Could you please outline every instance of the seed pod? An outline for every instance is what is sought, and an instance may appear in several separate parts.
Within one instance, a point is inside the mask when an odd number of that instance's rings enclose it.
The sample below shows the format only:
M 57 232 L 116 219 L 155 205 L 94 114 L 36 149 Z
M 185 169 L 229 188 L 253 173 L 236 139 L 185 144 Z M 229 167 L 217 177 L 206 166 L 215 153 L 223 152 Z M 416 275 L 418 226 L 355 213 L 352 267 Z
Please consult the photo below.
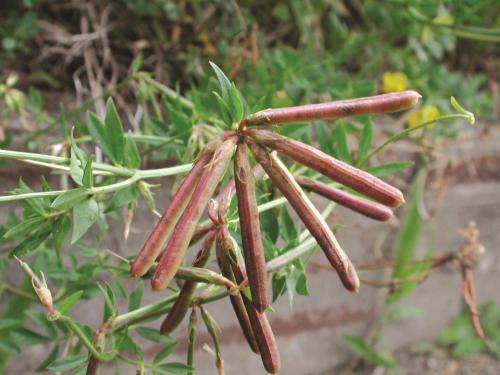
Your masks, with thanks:
M 262 166 L 273 183 L 282 193 L 297 213 L 306 227 L 317 242 L 324 252 L 330 263 L 336 270 L 344 286 L 351 291 L 357 291 L 359 287 L 359 282 L 354 269 L 351 263 L 337 241 L 333 233 L 326 222 L 294 179 L 286 167 L 279 159 L 275 153 L 268 154 L 266 150 L 260 146 L 252 144 L 251 149 L 256 159 Z
M 221 140 L 217 139 L 209 143 L 205 147 L 200 153 L 191 170 L 183 180 L 181 184 L 167 206 L 160 219 L 156 224 L 136 258 L 131 265 L 131 277 L 142 276 L 147 272 L 158 256 L 165 241 L 170 234 L 187 204 L 204 170 L 204 166 L 209 162 L 213 154 L 214 149 Z
M 268 373 L 274 374 L 278 373 L 281 365 L 279 350 L 271 327 L 264 312 L 260 313 L 243 293 L 242 295 L 243 300 L 257 345 L 265 368 Z M 236 262 L 232 262 L 232 269 L 236 282 L 240 285 L 246 278 L 246 272 L 244 266 Z
M 339 204 L 370 218 L 381 221 L 386 221 L 393 217 L 392 211 L 387 207 L 363 198 L 333 187 L 322 182 L 301 176 L 296 176 L 295 179 L 300 186 L 314 192 Z
M 190 306 L 191 300 L 197 285 L 197 283 L 192 281 L 185 281 L 182 287 L 178 297 L 161 326 L 160 331 L 163 334 L 168 335 L 177 328 L 184 318 Z M 192 263 L 192 267 L 204 267 L 207 262 L 210 255 L 210 251 L 215 239 L 216 231 L 210 231 L 203 241 L 201 248 Z
M 244 125 L 262 125 L 284 123 L 306 121 L 318 119 L 330 119 L 339 118 L 356 115 L 362 115 L 388 113 L 403 111 L 414 106 L 422 96 L 414 91 L 404 91 L 402 92 L 392 93 L 360 98 L 322 103 L 272 109 L 266 109 L 250 115 L 243 121 Z
M 216 239 L 216 248 L 217 260 L 222 273 L 226 277 L 234 282 L 239 284 L 236 280 L 232 267 L 233 264 L 237 264 L 237 256 L 234 248 L 235 244 L 228 231 L 226 226 L 222 226 L 218 231 Z M 235 313 L 245 338 L 252 351 L 259 355 L 259 350 L 253 331 L 247 312 L 243 298 L 241 293 L 230 295 L 230 300 Z
M 375 200 L 378 202 L 391 207 L 397 207 L 404 203 L 404 198 L 402 192 L 374 176 L 339 160 L 311 146 L 267 130 L 260 129 L 245 131 L 258 143 L 269 147 L 299 163 L 304 165 L 318 172 Z
M 198 223 L 209 200 L 226 171 L 233 154 L 235 146 L 237 141 L 237 137 L 231 137 L 221 144 L 214 154 L 211 161 L 205 167 L 202 175 L 184 212 L 180 218 L 165 249 L 160 257 L 156 270 L 151 280 L 151 284 L 154 290 L 160 290 L 166 287 L 170 283 L 181 263 L 187 248 L 194 233 Z
M 267 275 L 265 264 L 264 248 L 262 242 L 259 217 L 255 192 L 255 182 L 248 158 L 246 152 L 246 147 L 244 143 L 240 143 L 237 147 L 234 165 L 234 176 L 238 202 L 238 210 L 240 221 L 242 243 L 249 284 L 252 295 L 252 302 L 259 312 L 263 312 L 269 304 L 267 289 Z

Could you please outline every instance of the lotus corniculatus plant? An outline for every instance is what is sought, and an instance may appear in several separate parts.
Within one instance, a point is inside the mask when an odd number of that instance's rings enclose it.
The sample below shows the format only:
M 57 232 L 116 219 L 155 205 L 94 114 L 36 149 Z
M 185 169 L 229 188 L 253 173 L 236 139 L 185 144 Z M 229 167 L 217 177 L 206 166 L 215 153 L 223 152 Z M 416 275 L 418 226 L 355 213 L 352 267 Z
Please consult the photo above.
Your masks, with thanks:
M 215 242 L 217 263 L 223 276 L 236 285 L 249 285 L 249 292 L 230 291 L 230 300 L 246 340 L 253 351 L 261 355 L 265 369 L 270 373 L 277 373 L 280 366 L 279 354 L 273 333 L 264 311 L 269 307 L 268 278 L 257 202 L 255 182 L 264 172 L 289 203 L 322 250 L 347 290 L 358 291 L 359 281 L 355 268 L 340 245 L 330 227 L 303 190 L 311 191 L 373 219 L 384 221 L 392 218 L 392 209 L 404 203 L 403 194 L 396 188 L 376 177 L 335 158 L 313 147 L 275 132 L 279 125 L 293 122 L 338 118 L 356 115 L 372 115 L 403 111 L 415 105 L 421 96 L 415 91 L 407 91 L 325 103 L 263 110 L 244 117 L 244 106 L 239 93 L 219 69 L 215 68 L 222 90 L 222 95 L 216 94 L 221 116 L 230 130 L 223 131 L 202 149 L 194 162 L 191 170 L 181 183 L 131 266 L 131 276 L 143 276 L 157 263 L 151 278 L 153 290 L 164 290 L 172 281 L 183 261 L 189 245 L 204 237 L 200 251 L 191 265 L 202 268 L 209 260 L 211 247 Z M 184 281 L 178 298 L 161 327 L 161 332 L 167 334 L 177 327 L 192 305 L 197 282 Z M 366 197 L 361 196 L 308 177 L 292 175 L 281 157 L 291 160 Z M 236 193 L 242 251 L 240 255 L 238 245 L 229 232 L 226 218 L 229 202 Z M 232 162 L 234 167 L 232 179 L 222 188 L 217 190 Z M 207 208 L 210 224 L 200 226 L 199 222 Z M 257 164 L 252 168 L 253 158 Z

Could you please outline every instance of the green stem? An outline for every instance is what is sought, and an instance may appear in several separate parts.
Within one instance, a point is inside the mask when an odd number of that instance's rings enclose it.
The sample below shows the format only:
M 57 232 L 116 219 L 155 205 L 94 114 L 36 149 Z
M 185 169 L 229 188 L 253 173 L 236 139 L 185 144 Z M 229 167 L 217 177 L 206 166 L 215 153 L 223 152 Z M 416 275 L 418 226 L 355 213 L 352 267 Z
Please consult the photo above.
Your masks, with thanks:
M 195 105 L 189 100 L 181 96 L 174 90 L 156 81 L 146 74 L 140 74 L 139 77 L 143 79 L 147 83 L 156 88 L 168 97 L 174 100 L 178 100 L 185 108 L 193 110 Z
M 8 158 L 20 160 L 30 160 L 47 163 L 56 164 L 60 164 L 68 166 L 70 165 L 70 159 L 68 158 L 56 156 L 41 154 L 0 149 L 0 158 Z M 116 175 L 123 176 L 130 176 L 134 174 L 134 171 L 121 167 L 117 167 L 102 163 L 93 163 L 93 167 L 100 170 L 110 172 Z
M 390 144 L 404 137 L 410 133 L 427 126 L 443 120 L 461 119 L 470 120 L 470 115 L 464 114 L 452 114 L 448 115 L 440 116 L 434 119 L 424 122 L 414 127 L 408 128 L 400 132 L 395 134 L 390 137 L 384 142 L 373 150 L 360 162 L 358 167 L 360 168 L 376 154 Z
M 63 321 L 72 332 L 79 338 L 81 342 L 99 362 L 106 362 L 110 361 L 116 357 L 117 353 L 116 351 L 106 352 L 100 352 L 92 343 L 77 324 L 70 317 L 63 315 L 59 316 L 59 320 Z
M 0 284 L 0 291 L 5 290 L 11 293 L 27 299 L 34 302 L 38 302 L 39 300 L 34 295 L 27 292 L 21 289 L 19 289 L 8 284 L 4 282 L 3 282 L 1 283 Z

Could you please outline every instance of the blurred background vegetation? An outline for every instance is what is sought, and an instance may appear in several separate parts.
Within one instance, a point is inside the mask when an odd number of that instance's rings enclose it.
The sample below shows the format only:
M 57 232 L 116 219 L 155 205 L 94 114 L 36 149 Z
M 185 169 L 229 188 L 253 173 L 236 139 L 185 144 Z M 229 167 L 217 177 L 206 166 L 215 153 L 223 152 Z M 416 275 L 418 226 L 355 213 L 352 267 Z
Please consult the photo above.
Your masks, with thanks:
M 84 124 L 86 109 L 103 116 L 105 111 L 104 99 L 112 93 L 125 128 L 158 138 L 140 149 L 150 162 L 177 158 L 179 162 L 190 162 L 201 143 L 214 134 L 204 124 L 218 115 L 211 91 L 218 88 L 207 61 L 214 61 L 234 80 L 253 110 L 363 96 L 412 89 L 422 93 L 424 103 L 401 118 L 394 119 L 393 133 L 453 111 L 448 99 L 453 95 L 483 123 L 494 124 L 500 116 L 500 3 L 496 0 L 351 0 L 268 1 L 202 0 L 115 0 L 111 1 L 3 0 L 0 4 L 0 147 L 30 150 L 47 150 L 47 144 L 57 145 L 60 138 L 66 139 L 70 125 L 74 124 L 81 135 L 88 133 Z M 483 341 L 476 338 L 465 313 L 457 318 L 440 339 L 460 355 L 486 350 Z M 329 131 L 324 122 L 316 121 L 312 132 L 300 124 L 287 130 L 288 134 L 308 141 L 315 137 L 323 150 L 334 154 L 340 135 Z M 422 130 L 410 139 L 428 151 L 439 141 L 456 138 L 463 124 L 444 122 Z M 371 349 L 376 339 L 368 343 L 350 335 L 345 341 L 366 361 L 389 367 L 395 364 Z M 409 192 L 424 189 L 420 170 L 430 166 L 433 156 L 412 156 L 415 165 L 404 179 Z M 417 217 L 418 193 L 413 194 L 404 221 L 417 238 L 421 218 Z M 491 303 L 485 306 L 487 334 L 499 341 L 497 305 Z M 346 133 L 357 135 L 361 126 L 371 119 L 345 120 Z M 402 233 L 399 238 L 405 246 L 400 255 L 410 260 L 415 244 Z M 176 91 L 190 99 L 195 110 L 188 114 L 174 97 Z M 376 126 L 374 138 L 393 134 Z

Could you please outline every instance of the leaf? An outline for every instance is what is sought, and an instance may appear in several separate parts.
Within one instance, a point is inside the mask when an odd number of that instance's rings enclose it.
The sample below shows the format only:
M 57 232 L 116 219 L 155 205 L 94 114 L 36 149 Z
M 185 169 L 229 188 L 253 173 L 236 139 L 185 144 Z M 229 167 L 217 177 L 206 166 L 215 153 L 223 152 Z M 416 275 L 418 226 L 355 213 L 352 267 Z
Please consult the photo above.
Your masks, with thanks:
M 301 272 L 297 281 L 296 286 L 296 290 L 298 294 L 305 296 L 309 296 L 310 294 L 309 288 L 308 287 L 307 278 L 304 272 Z
M 419 212 L 419 205 L 422 197 L 425 181 L 425 175 L 421 173 L 417 177 L 411 190 L 410 200 L 408 204 L 396 244 L 396 252 L 394 258 L 395 263 L 400 265 L 393 268 L 393 278 L 401 278 L 406 277 L 419 271 L 423 265 L 419 264 L 404 264 L 413 258 L 414 252 L 422 227 L 422 219 Z M 411 281 L 409 283 L 405 283 L 396 287 L 387 297 L 387 303 L 394 303 L 405 295 L 409 293 L 413 287 L 408 288 L 409 285 L 417 285 Z
M 102 122 L 95 113 L 88 111 L 87 114 L 87 128 L 90 135 L 92 139 L 107 156 L 114 162 L 116 162 L 110 146 L 107 141 L 107 135 L 106 130 Z
M 55 361 L 58 357 L 59 352 L 59 348 L 56 344 L 47 356 L 37 368 L 35 371 L 37 372 L 41 372 L 46 370 L 47 366 Z
M 136 143 L 132 137 L 132 134 L 129 132 L 126 137 L 124 149 L 124 162 L 125 166 L 133 169 L 137 169 L 140 165 L 141 159 Z
M 343 123 L 338 123 L 336 129 L 336 141 L 338 157 L 342 160 L 350 164 L 351 164 L 352 160 L 349 149 L 345 127 Z
M 229 102 L 229 98 L 231 87 L 231 83 L 225 74 L 215 63 L 211 62 L 209 62 L 217 77 L 221 90 L 222 98 L 223 98 L 225 102 Z
M 50 236 L 51 232 L 51 228 L 50 222 L 45 222 L 36 234 L 32 235 L 27 239 L 23 241 L 11 250 L 8 257 L 18 256 L 16 257 L 23 257 L 39 248 L 46 240 Z
M 51 233 L 54 247 L 56 251 L 60 251 L 62 247 L 64 241 L 69 231 L 70 225 L 70 221 L 69 216 L 65 215 L 55 222 L 52 229 Z
M 51 363 L 46 369 L 58 372 L 67 371 L 75 368 L 81 365 L 87 361 L 88 355 L 84 354 L 82 355 L 70 355 L 64 358 L 59 359 Z
M 57 302 L 56 308 L 60 313 L 64 315 L 68 313 L 74 305 L 81 297 L 82 296 L 84 291 L 80 289 L 80 291 L 75 292 L 58 303 Z
M 81 238 L 87 231 L 96 221 L 98 217 L 99 213 L 98 205 L 95 199 L 91 198 L 77 204 L 73 209 L 73 231 L 71 243 L 73 244 Z
M 359 145 L 357 159 L 357 165 L 364 161 L 372 142 L 373 125 L 372 121 L 369 120 L 364 126 L 360 134 Z
M 185 364 L 177 362 L 173 362 L 164 364 L 158 366 L 158 369 L 168 373 L 172 373 L 176 374 L 180 373 L 193 372 L 195 369 L 192 367 L 188 366 Z
M 232 83 L 229 92 L 229 105 L 233 122 L 239 123 L 243 118 L 244 116 L 244 106 L 239 92 L 236 87 L 234 83 Z
M 280 223 L 281 223 L 279 232 L 281 236 L 287 243 L 287 245 L 292 245 L 297 242 L 298 238 L 298 233 L 293 220 L 290 216 L 287 207 L 282 207 L 280 211 Z
M 47 318 L 46 313 L 43 313 L 39 311 L 31 310 L 27 310 L 26 314 L 32 321 L 46 332 L 49 337 L 53 339 L 57 336 L 57 332 L 53 323 L 47 320 Z
M 382 164 L 375 166 L 367 168 L 366 171 L 377 177 L 382 177 L 389 176 L 395 173 L 405 169 L 413 165 L 413 161 L 403 161 L 401 162 L 394 162 Z
M 92 157 L 89 157 L 85 165 L 84 171 L 83 172 L 82 183 L 85 188 L 91 188 L 93 185 L 93 176 L 92 161 Z
M 71 148 L 70 155 L 70 175 L 74 182 L 78 185 L 82 186 L 83 174 L 83 169 L 85 162 L 86 157 L 84 153 L 77 145 L 74 139 L 74 127 L 70 133 L 70 144 Z
M 79 188 L 68 190 L 61 194 L 52 202 L 51 207 L 54 209 L 67 210 L 73 207 L 77 204 L 84 200 L 88 195 L 88 190 L 83 187 L 79 187 Z
M 299 273 L 292 269 L 291 271 L 287 273 L 285 277 L 287 293 L 288 297 L 289 305 L 290 309 L 292 309 L 293 305 L 294 296 L 297 282 L 299 277 Z
M 11 332 L 11 335 L 15 342 L 21 346 L 27 346 L 41 344 L 51 341 L 49 337 L 41 335 L 33 331 L 23 327 L 13 329 Z
M 218 106 L 219 114 L 222 119 L 226 125 L 231 126 L 232 122 L 231 111 L 227 104 L 224 100 L 217 92 L 212 92 L 215 96 Z
M 372 349 L 366 343 L 363 338 L 355 336 L 345 334 L 342 336 L 344 340 L 353 351 L 363 358 L 374 364 L 379 365 L 385 368 L 390 369 L 395 369 L 399 366 L 395 359 L 388 355 L 381 354 L 376 352 Z
M 117 311 L 115 304 L 115 297 L 113 291 L 110 286 L 106 283 L 103 287 L 99 282 L 97 285 L 103 294 L 105 298 L 104 312 L 103 317 L 103 321 L 107 321 L 111 316 L 116 315 Z
M 169 336 L 161 334 L 157 329 L 155 329 L 147 327 L 137 327 L 136 330 L 139 335 L 145 339 L 150 341 L 157 342 L 171 343 L 177 341 L 170 336 Z
M 165 345 L 155 356 L 153 360 L 154 365 L 155 364 L 160 362 L 174 351 L 177 345 L 176 341 Z
M 128 311 L 136 310 L 140 307 L 143 295 L 144 289 L 144 285 L 141 281 L 130 295 L 129 300 Z
M 274 303 L 285 291 L 286 289 L 286 278 L 283 276 L 279 276 L 275 275 L 272 280 L 272 299 Z
M 104 213 L 107 213 L 115 210 L 119 208 L 127 206 L 129 203 L 137 199 L 138 191 L 135 185 L 132 185 L 127 187 L 120 190 L 116 191 L 112 198 L 111 198 L 107 207 L 105 208 Z
M 34 228 L 38 228 L 39 224 L 45 220 L 47 220 L 43 217 L 39 216 L 25 220 L 17 225 L 8 230 L 4 235 L 5 238 L 8 239 L 19 236 L 25 235 L 31 232 Z
M 106 108 L 105 121 L 105 131 L 107 144 L 109 147 L 113 157 L 109 155 L 112 160 L 116 163 L 120 164 L 123 162 L 124 158 L 125 138 L 122 124 L 114 103 L 111 97 L 107 100 Z

